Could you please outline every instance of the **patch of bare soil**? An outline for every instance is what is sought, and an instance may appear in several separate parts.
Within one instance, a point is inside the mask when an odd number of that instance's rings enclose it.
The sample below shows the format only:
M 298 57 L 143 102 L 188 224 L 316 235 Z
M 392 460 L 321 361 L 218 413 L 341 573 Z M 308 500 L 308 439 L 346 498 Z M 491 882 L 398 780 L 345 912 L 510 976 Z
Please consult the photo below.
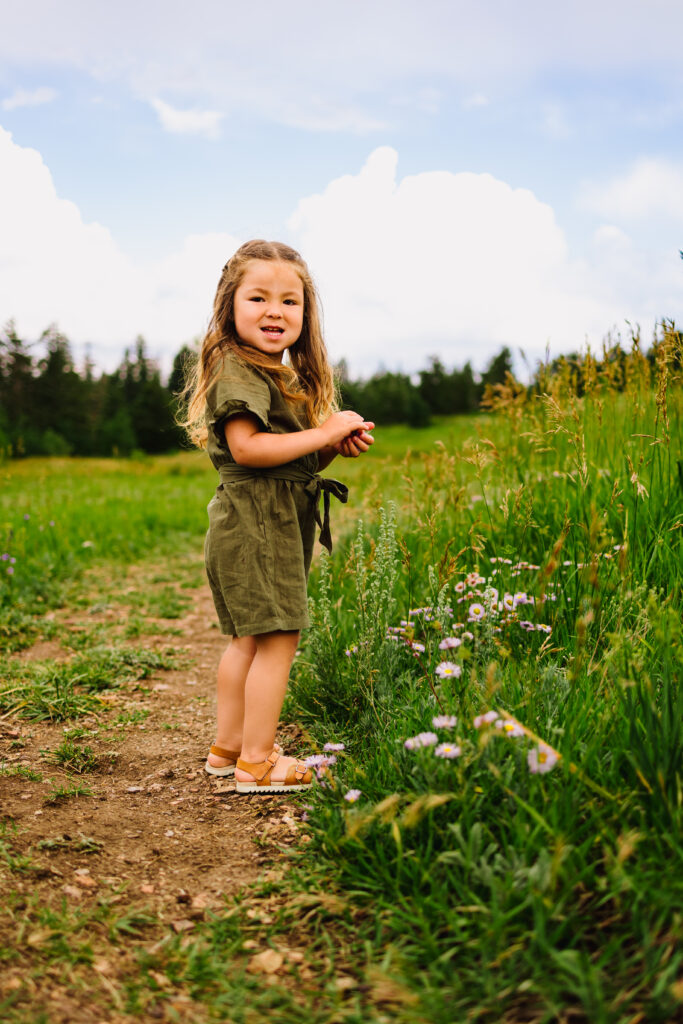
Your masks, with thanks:
M 170 930 L 191 932 L 197 921 L 266 871 L 275 869 L 296 837 L 301 808 L 277 798 L 237 796 L 233 781 L 207 775 L 202 768 L 213 737 L 215 671 L 226 642 L 215 627 L 215 615 L 208 588 L 191 592 L 193 608 L 185 618 L 158 624 L 177 627 L 178 635 L 150 634 L 133 641 L 156 649 L 176 648 L 189 668 L 164 672 L 106 695 L 111 709 L 102 715 L 67 723 L 99 732 L 78 740 L 98 755 L 97 769 L 76 777 L 51 763 L 40 753 L 56 749 L 64 739 L 64 724 L 38 723 L 7 717 L 0 721 L 0 760 L 11 772 L 0 776 L 0 815 L 11 860 L 9 867 L 0 862 L 0 947 L 15 946 L 28 955 L 9 960 L 0 972 L 0 1004 L 14 993 L 26 1007 L 39 1005 L 50 1022 L 128 1020 L 106 997 L 108 979 L 134 954 L 135 939 L 95 958 L 94 985 L 99 997 L 93 1002 L 87 990 L 79 998 L 64 980 L 62 967 L 36 973 L 30 953 L 47 942 L 42 907 L 63 908 L 81 918 L 100 905 L 115 906 L 117 920 L 147 915 L 151 921 L 144 935 L 147 944 Z M 36 644 L 23 658 L 67 658 L 68 653 L 52 641 Z M 278 738 L 288 753 L 304 753 L 297 728 L 284 728 Z M 79 785 L 90 787 L 91 795 L 70 796 L 53 803 L 45 798 L 58 787 Z M 42 781 L 33 781 L 14 771 L 32 768 L 44 775 Z M 78 629 L 78 618 L 68 615 L 69 628 Z M 30 864 L 21 865 L 21 857 L 30 856 Z

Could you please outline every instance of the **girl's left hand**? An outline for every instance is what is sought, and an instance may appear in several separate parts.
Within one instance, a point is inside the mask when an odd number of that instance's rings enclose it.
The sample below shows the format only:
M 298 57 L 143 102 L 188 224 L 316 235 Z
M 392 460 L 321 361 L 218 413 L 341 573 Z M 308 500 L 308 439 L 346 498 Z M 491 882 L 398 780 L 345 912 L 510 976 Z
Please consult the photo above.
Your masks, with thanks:
M 355 458 L 369 449 L 370 445 L 374 444 L 374 439 L 368 431 L 373 429 L 375 425 L 373 422 L 367 421 L 360 430 L 354 432 L 346 438 L 332 446 L 337 453 L 343 457 L 350 458 Z

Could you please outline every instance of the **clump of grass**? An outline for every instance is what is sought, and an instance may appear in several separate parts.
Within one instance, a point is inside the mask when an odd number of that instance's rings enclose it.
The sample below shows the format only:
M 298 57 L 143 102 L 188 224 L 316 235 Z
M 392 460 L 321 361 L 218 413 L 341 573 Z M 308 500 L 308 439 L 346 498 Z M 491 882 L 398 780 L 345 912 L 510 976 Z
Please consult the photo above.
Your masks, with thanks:
M 60 803 L 75 797 L 88 796 L 93 796 L 93 791 L 88 785 L 81 783 L 69 783 L 62 785 L 56 786 L 52 788 L 45 798 L 45 803 L 49 805 Z
M 104 847 L 104 843 L 92 837 L 85 836 L 83 833 L 79 833 L 77 837 L 66 835 L 40 840 L 37 844 L 37 848 L 41 850 L 53 851 L 58 850 L 72 850 L 76 852 L 90 854 L 100 853 Z
M 40 782 L 43 778 L 41 773 L 29 767 L 21 765 L 10 765 L 2 764 L 0 767 L 0 776 L 22 778 L 28 781 Z
M 142 648 L 114 647 L 98 647 L 64 662 L 42 662 L 20 663 L 7 658 L 1 667 L 5 685 L 0 688 L 0 709 L 30 719 L 56 721 L 65 721 L 101 711 L 104 705 L 98 694 L 125 684 L 147 678 L 154 672 L 179 667 L 180 661 L 174 651 L 153 651 Z
M 78 746 L 73 740 L 66 738 L 53 750 L 46 754 L 47 758 L 51 763 L 59 766 L 72 773 L 79 774 L 95 771 L 99 763 L 99 756 L 88 746 Z
M 12 872 L 23 874 L 30 872 L 35 869 L 35 863 L 30 854 L 22 854 L 15 852 L 14 846 L 18 831 L 16 824 L 10 821 L 0 821 L 0 861 Z

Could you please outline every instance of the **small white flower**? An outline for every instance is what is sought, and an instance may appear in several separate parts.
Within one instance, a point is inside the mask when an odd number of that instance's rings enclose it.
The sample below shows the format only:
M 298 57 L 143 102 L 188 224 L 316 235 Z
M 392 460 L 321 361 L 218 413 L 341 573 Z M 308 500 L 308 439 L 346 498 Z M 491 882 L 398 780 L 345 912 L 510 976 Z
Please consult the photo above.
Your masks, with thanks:
M 337 752 L 344 751 L 345 747 L 344 743 L 339 743 L 329 742 L 324 744 L 323 751 L 328 752 Z
M 440 663 L 436 668 L 435 673 L 440 679 L 449 678 L 459 678 L 461 675 L 461 669 L 459 665 L 446 661 Z
M 350 803 L 354 803 L 359 799 L 361 795 L 361 791 L 357 789 L 351 789 L 344 795 L 344 799 Z
M 559 756 L 553 749 L 548 747 L 544 744 L 540 743 L 537 747 L 532 748 L 528 753 L 527 757 L 528 765 L 530 772 L 534 774 L 544 774 L 550 771 L 559 760 Z
M 435 728 L 454 728 L 457 724 L 457 717 L 452 715 L 439 715 L 441 716 L 436 716 L 432 719 L 432 723 Z
M 476 716 L 473 723 L 475 728 L 480 728 L 484 724 L 489 724 L 495 721 L 498 717 L 497 711 L 491 710 L 483 714 Z
M 485 609 L 482 604 L 474 603 L 469 606 L 469 616 L 468 614 L 469 621 L 479 621 L 485 617 L 486 613 Z
M 404 743 L 404 747 L 408 750 L 412 750 L 424 747 L 432 746 L 438 742 L 438 736 L 432 732 L 422 732 L 414 737 L 407 739 Z
M 509 719 L 503 719 L 499 718 L 494 723 L 495 727 L 510 737 L 520 737 L 526 735 L 518 723 Z
M 455 637 L 446 637 L 438 645 L 440 650 L 454 649 L 458 647 L 462 644 L 462 639 Z
M 434 752 L 436 756 L 446 759 L 454 759 L 460 756 L 461 752 L 461 747 L 457 745 L 445 743 L 442 743 L 436 747 Z

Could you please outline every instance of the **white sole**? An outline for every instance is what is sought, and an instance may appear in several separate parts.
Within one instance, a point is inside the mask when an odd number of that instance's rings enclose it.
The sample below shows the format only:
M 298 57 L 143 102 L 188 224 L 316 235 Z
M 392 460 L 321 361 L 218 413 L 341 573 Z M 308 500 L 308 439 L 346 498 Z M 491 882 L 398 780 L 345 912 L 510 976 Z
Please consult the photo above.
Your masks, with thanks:
M 224 777 L 233 776 L 235 772 L 235 765 L 231 765 L 223 767 L 217 767 L 213 766 L 207 761 L 204 767 L 205 772 L 211 775 L 219 777 Z
M 245 783 L 237 781 L 235 788 L 236 792 L 244 794 L 257 793 L 262 795 L 275 794 L 280 795 L 298 791 L 311 790 L 313 784 L 293 784 L 289 785 L 279 784 L 259 785 L 256 783 Z

